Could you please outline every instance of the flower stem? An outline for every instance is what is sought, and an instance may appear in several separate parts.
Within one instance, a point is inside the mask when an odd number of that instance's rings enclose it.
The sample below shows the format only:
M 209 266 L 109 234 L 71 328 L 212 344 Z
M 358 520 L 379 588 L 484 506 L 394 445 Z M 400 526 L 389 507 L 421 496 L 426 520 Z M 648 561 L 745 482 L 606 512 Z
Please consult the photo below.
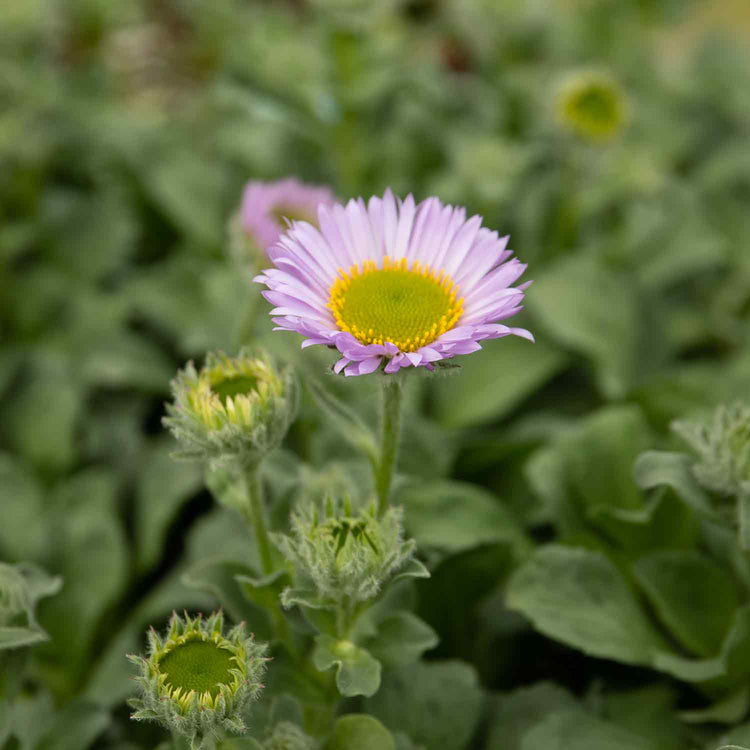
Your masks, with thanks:
M 244 507 L 244 515 L 247 523 L 254 531 L 263 574 L 267 575 L 274 572 L 274 560 L 269 536 L 265 518 L 265 512 L 263 500 L 263 492 L 259 465 L 252 465 L 245 470 L 246 503 Z M 270 608 L 271 617 L 277 637 L 282 642 L 293 657 L 297 658 L 299 655 L 287 622 L 277 601 Z
M 389 504 L 389 496 L 398 449 L 403 388 L 401 381 L 395 377 L 386 377 L 383 381 L 382 393 L 381 436 L 379 458 L 375 471 L 375 484 L 378 500 L 378 510 L 381 517 L 386 511 Z
M 263 492 L 258 465 L 252 465 L 245 473 L 245 484 L 247 500 L 244 510 L 244 514 L 247 522 L 254 532 L 263 573 L 268 574 L 274 570 L 272 550 L 265 519 L 265 512 L 263 504 Z

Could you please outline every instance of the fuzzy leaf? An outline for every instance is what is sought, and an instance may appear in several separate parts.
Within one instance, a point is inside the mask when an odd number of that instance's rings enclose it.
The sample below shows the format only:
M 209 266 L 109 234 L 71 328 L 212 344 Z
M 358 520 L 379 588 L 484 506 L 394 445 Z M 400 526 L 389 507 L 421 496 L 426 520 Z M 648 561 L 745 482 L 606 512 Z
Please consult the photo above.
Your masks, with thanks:
M 439 640 L 435 631 L 421 619 L 409 612 L 399 612 L 383 620 L 378 624 L 377 635 L 366 643 L 367 649 L 377 659 L 387 664 L 396 665 L 407 664 L 418 660 L 424 652 L 435 647 Z
M 390 733 L 378 720 L 371 716 L 364 714 L 351 714 L 340 717 L 336 722 L 332 734 L 325 746 L 325 750 L 381 750 L 395 750 L 394 740 Z
M 655 653 L 669 649 L 642 609 L 636 597 L 616 567 L 600 553 L 589 550 L 550 545 L 538 550 L 533 557 L 514 573 L 509 582 L 507 597 L 508 606 L 525 614 L 542 633 L 594 656 L 613 659 L 624 663 L 651 666 Z
M 336 683 L 340 693 L 345 696 L 350 697 L 358 695 L 370 696 L 377 692 L 380 685 L 381 664 L 364 649 L 358 647 L 349 641 L 337 640 L 327 635 L 319 635 L 316 639 L 316 643 L 312 658 L 315 667 L 322 672 L 336 666 Z

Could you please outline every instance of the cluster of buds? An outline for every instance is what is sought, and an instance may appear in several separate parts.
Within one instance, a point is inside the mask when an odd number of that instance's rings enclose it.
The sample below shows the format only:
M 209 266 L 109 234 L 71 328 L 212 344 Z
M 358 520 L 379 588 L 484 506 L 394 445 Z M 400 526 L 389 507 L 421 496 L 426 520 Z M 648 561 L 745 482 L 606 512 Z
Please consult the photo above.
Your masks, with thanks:
M 402 508 L 392 507 L 380 518 L 374 504 L 354 514 L 349 500 L 337 501 L 327 498 L 321 507 L 313 503 L 291 514 L 291 535 L 276 534 L 274 541 L 295 570 L 295 588 L 283 591 L 281 599 L 283 606 L 291 606 L 301 599 L 307 601 L 312 593 L 319 606 L 334 607 L 344 600 L 353 603 L 362 602 L 375 596 L 394 573 L 413 557 L 417 543 L 403 538 Z
M 595 71 L 580 71 L 568 75 L 560 85 L 557 99 L 558 111 L 558 119 L 563 127 L 583 139 L 589 141 L 603 141 L 611 139 L 621 131 L 627 119 L 627 101 L 624 93 L 617 82 L 607 73 Z
M 672 429 L 690 445 L 700 459 L 693 465 L 693 473 L 700 484 L 708 490 L 726 496 L 735 496 L 750 491 L 750 407 L 739 402 L 729 406 L 722 405 L 715 410 L 711 419 L 704 421 L 677 421 L 672 424 Z
M 240 734 L 246 731 L 244 716 L 249 705 L 259 694 L 263 686 L 259 681 L 265 669 L 266 645 L 257 643 L 245 634 L 244 622 L 223 635 L 223 615 L 219 611 L 207 618 L 172 615 L 166 635 L 162 638 L 152 628 L 148 635 L 148 657 L 129 655 L 129 659 L 139 667 L 141 673 L 136 677 L 141 697 L 130 700 L 133 720 L 151 719 L 187 738 L 196 746 L 206 737 L 219 737 L 225 732 Z
M 220 353 L 208 353 L 204 366 L 198 372 L 191 361 L 171 383 L 174 402 L 167 405 L 168 415 L 163 421 L 180 443 L 179 457 L 206 461 L 211 465 L 234 460 L 245 466 L 257 464 L 281 443 L 296 413 L 298 398 L 298 387 L 292 368 L 277 369 L 266 355 L 252 356 L 244 349 L 236 358 Z

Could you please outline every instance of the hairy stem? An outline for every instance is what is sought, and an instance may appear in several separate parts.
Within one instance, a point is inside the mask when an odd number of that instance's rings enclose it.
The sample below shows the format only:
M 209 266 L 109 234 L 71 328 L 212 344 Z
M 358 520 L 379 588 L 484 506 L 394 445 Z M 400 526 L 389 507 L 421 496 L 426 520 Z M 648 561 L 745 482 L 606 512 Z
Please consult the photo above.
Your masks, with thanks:
M 381 517 L 388 509 L 391 484 L 398 450 L 403 389 L 400 379 L 393 377 L 387 377 L 383 379 L 382 396 L 381 429 L 380 449 L 377 466 L 375 468 L 375 484 L 378 501 L 378 510 Z
M 244 507 L 244 514 L 247 524 L 252 527 L 255 536 L 263 573 L 268 574 L 272 572 L 274 567 L 272 550 L 265 519 L 265 512 L 263 500 L 263 490 L 260 475 L 259 466 L 255 465 L 247 469 L 245 476 L 246 503 Z

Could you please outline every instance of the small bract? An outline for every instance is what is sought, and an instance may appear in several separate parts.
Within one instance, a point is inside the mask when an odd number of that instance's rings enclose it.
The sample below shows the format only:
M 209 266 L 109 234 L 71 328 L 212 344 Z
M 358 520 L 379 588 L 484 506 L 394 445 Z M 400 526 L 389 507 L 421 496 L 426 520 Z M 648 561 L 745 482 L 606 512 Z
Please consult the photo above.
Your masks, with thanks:
M 179 457 L 213 462 L 235 460 L 244 465 L 254 465 L 280 444 L 296 414 L 298 399 L 298 389 L 296 379 L 290 366 L 278 369 L 266 354 L 252 355 L 244 349 L 236 358 L 220 353 L 208 353 L 204 367 L 198 372 L 191 361 L 171 383 L 174 402 L 166 405 L 168 415 L 163 421 L 180 443 Z
M 131 654 L 128 658 L 141 669 L 136 679 L 140 689 L 140 696 L 129 701 L 134 711 L 130 717 L 137 720 L 150 719 L 160 722 L 163 726 L 195 741 L 203 737 L 217 736 L 222 732 L 243 733 L 246 729 L 244 714 L 251 701 L 255 699 L 263 687 L 260 680 L 265 668 L 267 646 L 256 642 L 245 634 L 244 622 L 223 635 L 223 616 L 219 611 L 208 618 L 172 615 L 166 635 L 162 638 L 152 628 L 148 634 L 148 658 Z

